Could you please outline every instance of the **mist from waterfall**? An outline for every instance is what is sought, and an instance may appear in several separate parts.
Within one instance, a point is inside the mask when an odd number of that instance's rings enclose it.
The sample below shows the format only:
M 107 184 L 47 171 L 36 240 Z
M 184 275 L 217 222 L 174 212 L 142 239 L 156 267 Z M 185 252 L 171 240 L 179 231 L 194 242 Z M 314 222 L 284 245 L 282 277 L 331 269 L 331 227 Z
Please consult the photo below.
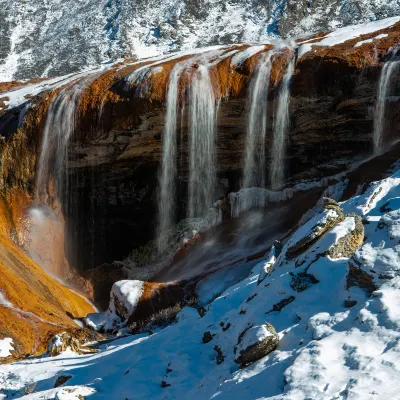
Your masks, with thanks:
M 387 61 L 384 65 L 381 72 L 379 83 L 377 101 L 375 112 L 374 124 L 373 139 L 373 148 L 374 154 L 379 155 L 384 149 L 383 137 L 385 128 L 385 122 L 386 106 L 387 98 L 390 94 L 391 85 L 394 74 L 398 69 L 400 65 L 400 61 Z
M 243 174 L 243 188 L 264 188 L 266 184 L 265 169 L 265 142 L 267 127 L 267 117 L 268 97 L 272 64 L 271 59 L 273 52 L 268 52 L 260 56 L 256 69 L 250 84 L 249 93 L 248 118 L 246 145 Z M 246 191 L 247 196 L 243 199 L 242 206 L 242 211 L 258 206 L 259 200 L 258 191 Z
M 204 216 L 213 204 L 215 200 L 216 192 L 216 120 L 217 110 L 216 101 L 208 67 L 201 63 L 193 75 L 189 93 L 189 185 L 188 216 L 192 218 Z
M 276 112 L 274 120 L 274 130 L 272 147 L 271 152 L 272 159 L 271 163 L 270 176 L 271 186 L 273 190 L 279 189 L 284 184 L 285 170 L 286 137 L 289 124 L 289 107 L 290 83 L 295 67 L 295 57 L 289 62 L 285 75 L 283 78 L 280 90 Z
M 162 154 L 161 169 L 159 175 L 158 223 L 157 240 L 158 251 L 163 251 L 167 245 L 166 232 L 172 228 L 175 219 L 176 203 L 176 190 L 177 168 L 177 122 L 179 102 L 178 100 L 179 90 L 179 78 L 186 65 L 185 63 L 180 63 L 175 65 L 170 74 L 168 86 L 166 113 L 164 132 L 162 136 Z

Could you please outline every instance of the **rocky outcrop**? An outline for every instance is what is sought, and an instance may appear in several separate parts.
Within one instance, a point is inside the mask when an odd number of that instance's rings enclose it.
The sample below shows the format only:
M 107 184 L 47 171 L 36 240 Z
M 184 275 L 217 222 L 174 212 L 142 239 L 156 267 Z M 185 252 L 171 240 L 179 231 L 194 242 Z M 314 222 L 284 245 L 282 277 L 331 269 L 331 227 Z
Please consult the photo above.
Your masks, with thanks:
M 324 210 L 320 217 L 306 234 L 297 241 L 294 242 L 290 241 L 285 255 L 290 259 L 292 259 L 303 253 L 322 237 L 325 233 L 329 231 L 339 223 L 345 219 L 343 212 L 337 203 L 331 199 L 324 199 Z
M 180 200 L 176 213 L 178 222 L 186 216 L 188 176 L 188 94 L 191 81 L 199 65 L 195 57 L 187 53 L 163 58 L 151 67 L 152 59 L 136 63 L 125 61 L 94 72 L 80 98 L 75 131 L 70 140 L 67 175 L 70 189 L 66 198 L 57 199 L 54 184 L 50 179 L 46 202 L 66 231 L 66 257 L 72 269 L 88 270 L 109 263 L 104 267 L 87 273 L 82 280 L 82 286 L 106 303 L 111 284 L 116 281 L 131 278 L 123 267 L 117 266 L 106 273 L 102 272 L 116 260 L 121 260 L 131 255 L 132 264 L 146 267 L 146 263 L 139 263 L 135 257 L 145 252 L 131 250 L 155 248 L 145 245 L 154 238 L 157 209 L 157 173 L 160 161 L 165 117 L 165 104 L 170 72 L 178 62 L 187 62 L 187 67 L 178 84 L 179 138 L 177 195 Z M 312 45 L 310 51 L 299 54 L 290 89 L 290 120 L 285 164 L 288 186 L 307 178 L 321 178 L 343 172 L 347 164 L 335 160 L 347 158 L 351 161 L 370 152 L 371 133 L 373 128 L 373 111 L 380 69 L 396 43 L 400 30 L 399 24 L 331 46 L 318 46 L 325 33 L 309 39 Z M 53 240 L 63 250 L 52 255 L 43 254 L 43 244 L 32 240 L 31 230 L 34 224 L 27 213 L 34 197 L 35 176 L 44 126 L 49 105 L 61 88 L 52 88 L 32 98 L 26 97 L 27 103 L 13 109 L 4 109 L 12 93 L 3 93 L 0 126 L 1 167 L 0 188 L 3 200 L 4 234 L 28 253 L 37 255 L 48 264 L 68 265 L 64 260 L 63 236 L 53 239 L 55 222 L 51 219 L 48 240 Z M 247 94 L 259 54 L 271 50 L 273 45 L 260 46 L 257 52 L 240 63 L 234 65 L 233 56 L 251 50 L 249 44 L 227 46 L 216 56 L 210 54 L 210 76 L 219 105 L 217 163 L 219 197 L 240 189 L 246 136 Z M 315 225 L 309 234 L 292 244 L 287 252 L 287 257 L 295 257 L 344 218 L 336 204 L 330 202 L 326 207 L 324 218 Z M 271 85 L 268 101 L 268 126 L 272 126 L 282 79 L 294 51 L 287 48 L 276 52 L 272 58 Z M 389 140 L 400 124 L 397 113 L 390 113 L 393 132 L 387 132 Z M 268 133 L 266 140 L 266 166 L 270 163 L 272 135 Z M 346 255 L 362 241 L 358 234 L 349 245 L 343 243 Z M 145 306 L 142 318 L 149 316 L 148 310 L 158 310 L 159 306 Z M 170 293 L 167 289 L 154 286 L 154 293 Z M 172 294 L 171 298 L 182 298 L 178 288 L 179 295 Z M 20 84 L 14 83 L 9 87 L 17 88 Z M 395 108 L 398 103 L 393 101 L 390 106 Z M 376 35 L 386 35 L 375 41 Z M 132 74 L 140 79 L 132 79 Z
M 48 355 L 52 357 L 56 356 L 68 350 L 78 354 L 85 354 L 95 352 L 94 350 L 89 348 L 85 346 L 85 342 L 96 340 L 100 340 L 101 336 L 91 331 L 87 331 L 82 329 L 77 329 L 66 332 L 62 332 L 54 336 L 50 341 L 48 345 Z
M 338 239 L 334 246 L 331 247 L 328 252 L 329 256 L 333 259 L 335 259 L 343 257 L 348 258 L 352 257 L 355 252 L 360 248 L 363 243 L 364 237 L 364 227 L 362 221 L 362 219 L 359 215 L 354 214 L 350 215 L 346 215 L 346 219 L 350 221 L 351 224 L 354 224 L 351 231 L 344 236 Z
M 143 246 L 154 237 L 157 202 L 157 171 L 161 155 L 161 141 L 164 124 L 166 94 L 169 74 L 174 65 L 192 57 L 187 54 L 168 59 L 160 60 L 157 66 L 149 69 L 141 80 L 129 84 L 129 75 L 152 62 L 147 60 L 136 64 L 123 63 L 110 68 L 93 79 L 83 93 L 80 102 L 77 132 L 70 145 L 69 175 L 74 195 L 68 200 L 69 208 L 64 207 L 67 235 L 74 242 L 73 249 L 67 251 L 67 257 L 71 265 L 84 270 L 125 258 L 134 249 Z M 369 151 L 373 120 L 372 112 L 379 70 L 391 47 L 395 44 L 400 28 L 399 24 L 381 31 L 375 32 L 330 47 L 316 46 L 298 59 L 291 85 L 291 120 L 286 163 L 287 175 L 292 180 L 332 175 L 343 170 L 343 164 L 329 165 L 329 161 L 345 157 L 365 154 Z M 245 147 L 247 90 L 258 55 L 254 54 L 240 65 L 231 66 L 232 54 L 213 65 L 211 76 L 217 97 L 221 99 L 218 122 L 218 171 L 220 196 L 238 190 Z M 20 137 L 35 143 L 28 157 L 23 157 L 31 163 L 29 171 L 34 171 L 41 131 L 50 99 L 47 93 L 34 100 L 35 107 L 27 110 L 24 123 L 18 130 Z M 187 107 L 183 108 L 179 157 L 179 180 L 176 191 L 181 200 L 177 215 L 178 219 L 185 216 L 188 166 L 188 137 Z M 270 95 L 268 125 L 272 125 L 275 100 L 290 55 L 290 51 L 280 51 L 273 58 L 272 82 Z M 11 110 L 2 115 L 0 133 L 7 137 L 16 129 L 22 110 Z M 192 73 L 198 66 L 193 62 L 180 80 L 179 96 L 182 107 L 187 101 L 187 93 Z M 6 174 L 13 174 L 14 166 L 18 177 L 21 166 L 12 164 L 12 160 L 23 156 L 15 154 L 5 167 Z M 245 51 L 249 45 L 236 45 L 226 47 L 225 53 Z M 379 34 L 388 36 L 354 47 L 359 41 L 372 39 Z M 266 149 L 271 149 L 271 135 L 266 136 Z M 32 174 L 20 181 L 33 183 Z M 312 39 L 316 42 L 322 38 L 323 34 Z M 272 46 L 265 46 L 263 51 L 269 50 Z M 267 151 L 267 165 L 271 162 Z M 140 235 L 129 234 L 140 230 Z M 83 220 L 93 222 L 84 225 Z
M 279 337 L 272 325 L 267 323 L 260 326 L 254 326 L 243 332 L 239 340 L 236 351 L 237 356 L 235 359 L 235 363 L 239 364 L 243 367 L 253 362 L 258 360 L 272 352 L 278 345 L 279 341 Z
M 137 280 L 122 280 L 114 283 L 111 290 L 110 297 L 110 303 L 106 312 L 99 314 L 89 314 L 85 319 L 86 325 L 98 331 L 113 331 L 122 325 L 129 328 L 134 331 L 138 331 L 144 327 L 150 328 L 152 326 L 161 325 L 175 318 L 175 316 L 180 310 L 184 301 L 185 292 L 182 285 L 172 283 L 166 284 L 151 282 L 145 282 Z

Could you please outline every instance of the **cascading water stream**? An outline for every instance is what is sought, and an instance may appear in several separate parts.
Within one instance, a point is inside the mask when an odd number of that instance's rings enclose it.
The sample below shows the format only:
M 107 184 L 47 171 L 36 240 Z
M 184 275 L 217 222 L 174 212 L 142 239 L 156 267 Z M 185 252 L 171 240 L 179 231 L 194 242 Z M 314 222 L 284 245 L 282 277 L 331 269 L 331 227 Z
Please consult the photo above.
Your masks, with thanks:
M 261 56 L 254 76 L 251 82 L 249 94 L 250 101 L 246 144 L 246 148 L 243 178 L 243 185 L 245 188 L 258 187 L 265 187 L 265 140 L 267 125 L 267 101 L 269 89 L 270 78 L 272 63 L 271 64 L 272 51 Z
M 383 137 L 385 126 L 385 122 L 386 106 L 387 98 L 390 94 L 391 83 L 395 73 L 398 69 L 400 65 L 400 61 L 395 61 L 391 60 L 386 62 L 383 67 L 380 77 L 379 82 L 378 95 L 376 107 L 375 112 L 374 124 L 373 139 L 373 150 L 375 155 L 379 155 L 384 150 Z
M 90 81 L 94 79 L 94 76 L 90 75 L 74 82 L 63 89 L 60 92 L 50 105 L 47 114 L 38 166 L 36 185 L 36 202 L 40 201 L 45 202 L 48 194 L 48 186 L 53 176 L 57 186 L 56 188 L 58 197 L 62 197 L 62 192 L 69 189 L 64 187 L 64 175 L 67 169 L 68 158 L 67 153 L 69 140 L 75 129 L 77 115 L 76 110 L 82 93 L 85 89 Z
M 273 190 L 279 189 L 283 185 L 285 174 L 285 167 L 286 137 L 289 124 L 289 108 L 290 82 L 294 72 L 295 62 L 295 57 L 289 62 L 289 63 L 281 85 L 274 123 L 274 133 L 271 153 L 272 157 L 270 176 L 271 186 Z
M 89 82 L 95 78 L 98 74 L 92 74 L 73 82 L 59 92 L 49 106 L 45 123 L 36 179 L 35 206 L 30 211 L 31 230 L 30 235 L 29 252 L 32 258 L 52 275 L 64 279 L 64 220 L 57 210 L 58 206 L 53 200 L 58 199 L 58 203 L 63 199 L 63 206 L 68 208 L 68 180 L 66 176 L 68 168 L 68 142 L 75 129 L 77 112 L 80 97 Z
M 189 137 L 189 189 L 188 212 L 189 217 L 192 218 L 204 216 L 213 204 L 215 200 L 216 188 L 216 153 L 215 149 L 216 135 L 216 121 L 217 109 L 215 95 L 207 65 L 200 64 L 193 76 L 189 94 L 190 102 L 189 124 L 190 128 Z
M 186 66 L 186 63 L 180 63 L 175 65 L 170 74 L 169 81 L 167 99 L 167 105 L 164 134 L 163 133 L 161 170 L 159 176 L 159 191 L 158 234 L 157 244 L 159 252 L 163 251 L 167 244 L 166 232 L 173 226 L 176 207 L 176 191 L 177 167 L 177 128 L 179 84 L 179 79 L 183 70 Z

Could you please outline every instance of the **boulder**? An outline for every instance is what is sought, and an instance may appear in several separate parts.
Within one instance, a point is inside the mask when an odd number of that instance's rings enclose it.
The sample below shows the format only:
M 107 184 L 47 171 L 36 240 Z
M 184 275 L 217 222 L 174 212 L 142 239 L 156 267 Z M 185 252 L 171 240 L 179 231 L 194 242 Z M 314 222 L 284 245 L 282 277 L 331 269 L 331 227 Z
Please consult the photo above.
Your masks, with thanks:
M 234 362 L 243 366 L 247 365 L 262 358 L 275 350 L 279 343 L 279 337 L 273 326 L 266 322 L 264 325 L 254 326 L 242 333 L 238 343 L 236 352 L 238 355 Z
M 343 224 L 349 225 L 350 222 L 351 226 L 351 231 L 339 238 L 336 242 L 328 251 L 329 256 L 333 259 L 343 258 L 348 258 L 352 257 L 355 252 L 360 248 L 363 243 L 364 237 L 364 226 L 362 222 L 362 218 L 356 214 L 352 214 L 347 216 Z
M 294 238 L 293 242 L 289 242 L 289 246 L 286 255 L 290 260 L 305 252 L 309 248 L 321 237 L 345 219 L 344 213 L 336 201 L 328 198 L 324 198 L 324 211 L 317 218 L 313 219 L 310 228 L 305 228 L 304 236 L 302 236 L 298 239 Z

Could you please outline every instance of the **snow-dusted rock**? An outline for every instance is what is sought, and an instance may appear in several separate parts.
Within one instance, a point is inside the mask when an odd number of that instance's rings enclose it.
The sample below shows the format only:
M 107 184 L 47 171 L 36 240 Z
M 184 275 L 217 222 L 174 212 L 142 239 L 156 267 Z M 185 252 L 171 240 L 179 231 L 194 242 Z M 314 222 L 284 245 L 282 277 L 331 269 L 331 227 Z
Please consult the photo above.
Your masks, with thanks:
M 346 216 L 346 219 L 340 224 L 336 227 L 337 235 L 335 243 L 328 251 L 329 256 L 333 259 L 344 258 L 349 258 L 359 249 L 363 242 L 364 238 L 364 228 L 361 217 L 355 214 L 350 216 Z
M 144 282 L 137 280 L 123 280 L 115 283 L 112 287 L 110 295 L 110 308 L 115 310 L 117 314 L 122 320 L 126 320 L 135 310 L 143 293 L 144 289 Z
M 266 276 L 272 272 L 273 270 L 274 265 L 277 258 L 280 254 L 282 250 L 282 245 L 279 241 L 275 241 L 274 245 L 272 247 L 270 252 L 266 258 L 266 260 L 264 260 L 255 266 L 254 270 L 258 270 L 256 269 L 259 268 L 259 275 L 258 284 L 259 284 L 264 280 Z
M 58 355 L 64 352 L 68 349 L 76 353 L 80 354 L 80 344 L 78 340 L 72 336 L 67 332 L 63 332 L 54 336 L 50 341 L 48 348 L 48 352 L 49 356 L 53 357 Z
M 325 198 L 324 201 L 324 211 L 310 221 L 300 230 L 292 238 L 289 242 L 286 252 L 287 258 L 292 259 L 304 252 L 323 235 L 334 227 L 340 222 L 344 220 L 344 215 L 339 205 L 334 200 Z
M 279 341 L 279 337 L 273 326 L 266 322 L 264 325 L 254 326 L 244 332 L 241 336 L 238 343 L 236 353 L 238 355 L 234 362 L 238 364 L 245 365 L 258 360 L 272 352 L 278 345 Z

